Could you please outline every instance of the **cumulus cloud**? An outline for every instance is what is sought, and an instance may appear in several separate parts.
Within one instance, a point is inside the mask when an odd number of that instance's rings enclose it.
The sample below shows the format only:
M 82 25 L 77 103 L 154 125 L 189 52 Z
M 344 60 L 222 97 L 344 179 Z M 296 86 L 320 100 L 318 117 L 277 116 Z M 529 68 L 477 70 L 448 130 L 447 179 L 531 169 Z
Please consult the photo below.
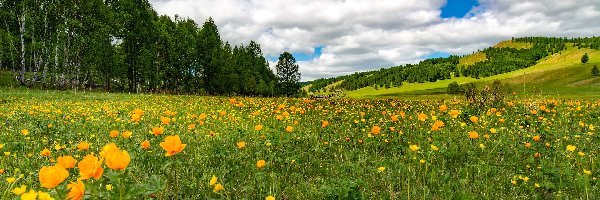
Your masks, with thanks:
M 150 0 L 153 6 L 159 14 L 174 15 L 191 18 L 200 24 L 209 17 L 213 17 L 219 28 L 222 38 L 235 45 L 246 44 L 251 40 L 259 42 L 266 57 L 276 57 L 285 50 L 295 53 L 313 54 L 316 47 L 322 47 L 322 54 L 310 60 L 299 62 L 303 81 L 312 80 L 317 78 L 330 77 L 410 63 L 415 63 L 435 52 L 443 52 L 460 55 L 471 53 L 512 37 L 529 36 L 550 36 L 567 37 L 592 36 L 600 32 L 600 0 L 479 0 L 479 5 L 463 18 L 454 18 L 442 19 L 440 15 L 442 7 L 446 4 L 446 0 L 380 0 L 376 1 L 364 0 L 292 0 Z

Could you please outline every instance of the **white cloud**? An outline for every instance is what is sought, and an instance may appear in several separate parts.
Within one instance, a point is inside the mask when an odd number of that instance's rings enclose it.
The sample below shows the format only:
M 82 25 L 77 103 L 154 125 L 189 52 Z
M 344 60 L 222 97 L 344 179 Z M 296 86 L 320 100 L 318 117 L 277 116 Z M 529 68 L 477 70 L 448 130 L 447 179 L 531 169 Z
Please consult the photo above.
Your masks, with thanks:
M 440 19 L 441 7 L 445 5 L 445 0 L 380 0 L 376 1 L 364 0 L 298 0 L 292 1 L 276 0 L 150 0 L 159 14 L 174 15 L 191 18 L 201 25 L 211 15 L 219 27 L 222 38 L 235 45 L 246 44 L 252 39 L 260 43 L 266 56 L 276 57 L 283 51 L 312 54 L 315 47 L 323 46 L 322 55 L 309 61 L 299 62 L 303 80 L 342 75 L 397 65 L 417 62 L 433 52 L 447 52 L 453 54 L 466 54 L 489 46 L 512 37 L 529 36 L 558 36 L 562 37 L 591 36 L 600 32 L 600 0 L 480 0 L 480 6 L 472 10 L 467 18 Z

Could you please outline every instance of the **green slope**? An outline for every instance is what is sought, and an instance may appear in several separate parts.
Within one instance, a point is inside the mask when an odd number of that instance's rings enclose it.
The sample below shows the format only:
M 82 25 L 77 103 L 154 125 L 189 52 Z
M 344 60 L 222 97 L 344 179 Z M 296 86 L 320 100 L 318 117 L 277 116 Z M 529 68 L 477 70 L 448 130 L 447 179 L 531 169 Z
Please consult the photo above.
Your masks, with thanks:
M 444 93 L 446 88 L 449 83 L 456 81 L 460 84 L 472 82 L 478 83 L 496 80 L 503 80 L 509 83 L 522 87 L 521 85 L 525 82 L 525 93 L 541 91 L 545 88 L 548 93 L 559 94 L 564 93 L 573 95 L 582 92 L 594 93 L 598 86 L 600 79 L 592 76 L 590 70 L 593 65 L 600 65 L 600 51 L 589 49 L 577 49 L 570 46 L 568 49 L 540 60 L 539 63 L 531 67 L 506 73 L 479 79 L 468 77 L 460 77 L 433 82 L 419 83 L 406 83 L 400 87 L 393 87 L 388 89 L 382 88 L 367 87 L 352 91 L 349 91 L 345 94 L 350 97 L 364 98 L 365 97 L 379 97 L 408 96 L 434 94 Z M 580 59 L 584 53 L 588 53 L 590 60 L 587 64 L 581 64 Z M 531 85 L 527 90 L 527 84 Z

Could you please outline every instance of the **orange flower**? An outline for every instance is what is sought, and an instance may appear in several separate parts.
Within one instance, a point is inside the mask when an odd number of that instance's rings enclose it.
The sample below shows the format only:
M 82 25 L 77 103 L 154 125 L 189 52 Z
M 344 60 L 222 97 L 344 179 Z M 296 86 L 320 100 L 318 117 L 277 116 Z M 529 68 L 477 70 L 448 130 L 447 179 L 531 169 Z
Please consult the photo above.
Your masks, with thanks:
M 119 131 L 115 130 L 112 130 L 109 134 L 110 137 L 113 138 L 117 137 L 119 135 Z
M 144 141 L 140 143 L 141 147 L 141 148 L 145 150 L 150 148 L 150 146 L 151 146 L 149 141 L 147 140 Z
M 68 188 L 69 192 L 67 195 L 67 199 L 74 200 L 78 200 L 82 199 L 83 196 L 85 191 L 85 186 L 79 178 L 77 181 L 78 182 L 71 182 L 71 183 L 67 185 L 67 190 Z
M 452 110 L 451 109 L 450 114 L 453 118 L 457 118 L 460 113 L 460 111 L 456 110 Z
M 286 132 L 291 133 L 293 131 L 293 127 L 291 126 L 287 126 L 286 128 Z
M 162 117 L 161 115 L 160 119 L 161 123 L 166 125 L 170 124 L 171 120 L 171 119 L 167 117 Z
M 432 129 L 430 130 L 435 131 L 439 130 L 446 124 L 443 124 L 445 123 L 439 120 L 436 120 L 434 124 L 432 125 Z
M 478 117 L 474 116 L 472 116 L 469 118 L 471 122 L 476 123 L 478 121 Z
M 236 145 L 239 149 L 240 147 L 240 149 L 245 147 L 246 145 L 247 144 L 243 141 L 239 141 L 241 142 L 237 142 Z
M 326 128 L 329 124 L 329 122 L 325 120 L 326 121 L 322 121 L 322 128 Z
M 538 152 L 537 151 L 534 155 L 535 158 L 540 158 L 541 154 Z
M 119 149 L 116 145 L 115 143 L 110 143 L 104 146 L 99 154 L 100 156 L 105 158 L 107 154 L 112 152 L 115 151 L 119 150 Z
M 261 125 L 256 125 L 255 128 L 256 131 L 259 131 L 263 129 L 263 126 Z
M 43 149 L 40 153 L 40 155 L 46 157 L 50 156 L 51 152 L 51 151 L 47 149 Z
M 62 156 L 57 158 L 58 164 L 65 168 L 74 168 L 77 162 L 77 160 L 70 156 Z
M 418 116 L 418 120 L 423 121 L 424 121 L 429 118 L 428 117 L 426 114 L 422 113 L 421 112 Z
M 218 183 L 214 186 L 214 190 L 212 190 L 216 193 L 217 193 L 222 190 L 224 189 L 223 185 L 219 183 Z
M 396 115 L 392 115 L 391 117 L 391 121 L 393 122 L 397 122 L 399 120 L 397 116 Z
M 63 166 L 59 165 L 56 165 L 51 167 L 43 166 L 40 170 L 38 175 L 40 183 L 41 183 L 42 187 L 50 189 L 54 188 L 60 184 L 68 177 L 69 173 Z
M 381 130 L 382 129 L 378 126 L 376 125 L 372 127 L 371 132 L 374 134 L 379 134 Z
M 88 150 L 89 148 L 89 143 L 84 141 L 82 142 L 80 142 L 77 146 L 78 150 L 83 150 L 81 151 L 85 150 Z
M 256 164 L 256 167 L 260 169 L 266 166 L 266 161 L 264 160 L 258 160 Z
M 526 148 L 530 148 L 531 147 L 531 143 L 527 142 L 526 141 L 525 146 Z
M 136 108 L 135 110 L 134 108 L 134 112 L 133 110 L 134 114 L 140 115 L 140 116 L 144 114 L 144 111 L 138 108 Z
M 130 138 L 133 133 L 130 131 L 125 131 L 121 134 L 122 136 L 122 137 L 127 139 Z
M 141 115 L 137 114 L 133 114 L 131 117 L 131 121 L 134 122 L 139 122 L 141 119 Z
M 533 136 L 533 140 L 537 142 L 538 141 L 540 140 L 540 136 L 536 135 L 537 136 Z
M 107 153 L 106 158 L 106 164 L 108 168 L 115 170 L 124 170 L 128 165 L 130 161 L 130 157 L 126 150 L 117 150 L 119 149 Z
M 22 135 L 27 136 L 29 133 L 30 132 L 26 129 L 22 129 L 21 132 Z
M 98 160 L 97 156 L 91 155 L 87 155 L 78 164 L 78 166 L 80 173 L 81 178 L 85 180 L 93 177 L 94 179 L 98 179 L 102 176 L 103 172 L 103 168 L 101 167 L 102 161 L 103 160 Z
M 537 110 L 532 110 L 530 111 L 532 115 L 537 115 Z
M 445 105 L 441 105 L 440 107 L 439 105 L 439 111 L 442 112 L 446 112 L 448 109 L 449 108 Z
M 156 127 L 152 128 L 152 134 L 155 134 L 153 135 L 157 136 L 163 133 L 164 131 L 164 127 L 160 126 L 162 127 Z
M 201 121 L 205 121 L 207 117 L 208 116 L 204 113 L 201 113 L 198 117 L 199 120 Z
M 177 135 L 173 136 L 169 136 L 165 138 L 164 142 L 161 142 L 160 145 L 166 152 L 165 156 L 171 156 L 176 154 L 182 151 L 186 146 L 186 144 L 182 144 L 179 136 Z
M 468 133 L 470 139 L 477 139 L 479 136 L 477 132 L 473 131 L 472 131 Z

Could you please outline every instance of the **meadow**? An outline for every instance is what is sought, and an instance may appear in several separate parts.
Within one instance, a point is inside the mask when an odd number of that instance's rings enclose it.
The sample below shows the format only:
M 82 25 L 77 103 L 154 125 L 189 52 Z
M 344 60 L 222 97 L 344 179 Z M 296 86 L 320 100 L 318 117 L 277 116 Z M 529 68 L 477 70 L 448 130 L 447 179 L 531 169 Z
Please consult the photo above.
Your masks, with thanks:
M 343 99 L 321 100 L 282 98 L 207 97 L 195 96 L 110 94 L 105 93 L 81 93 L 0 88 L 0 181 L 1 199 L 118 199 L 491 199 L 600 199 L 599 181 L 600 165 L 596 158 L 600 149 L 599 143 L 600 101 L 544 98 L 510 98 L 495 106 L 473 107 L 462 99 L 418 100 L 384 99 Z

